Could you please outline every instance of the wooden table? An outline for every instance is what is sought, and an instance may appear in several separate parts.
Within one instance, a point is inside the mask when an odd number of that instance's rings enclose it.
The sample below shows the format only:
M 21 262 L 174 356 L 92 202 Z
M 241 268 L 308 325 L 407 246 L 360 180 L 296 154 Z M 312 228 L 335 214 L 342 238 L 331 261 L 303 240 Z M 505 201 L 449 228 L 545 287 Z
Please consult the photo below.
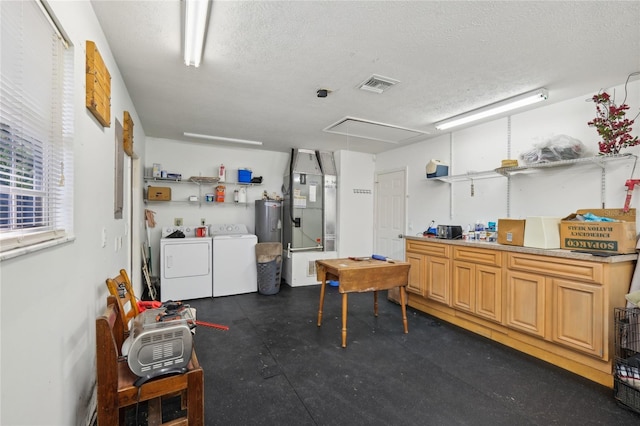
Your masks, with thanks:
M 410 263 L 398 261 L 389 262 L 377 260 L 327 259 L 316 261 L 317 278 L 321 283 L 321 289 L 317 325 L 321 327 L 325 291 L 327 280 L 339 280 L 339 291 L 342 295 L 342 347 L 346 347 L 347 325 L 347 297 L 349 292 L 365 292 L 374 291 L 374 316 L 378 315 L 377 291 L 399 287 L 400 295 L 404 333 L 408 333 L 405 301 L 406 297 L 405 288 L 408 282 Z

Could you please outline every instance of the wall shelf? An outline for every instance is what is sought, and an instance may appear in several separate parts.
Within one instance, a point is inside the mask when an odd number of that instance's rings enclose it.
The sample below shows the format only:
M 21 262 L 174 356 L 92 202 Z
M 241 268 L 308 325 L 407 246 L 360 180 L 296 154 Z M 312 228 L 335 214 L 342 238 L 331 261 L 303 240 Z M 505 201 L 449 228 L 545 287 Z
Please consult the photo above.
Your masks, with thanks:
M 157 204 L 174 204 L 172 203 L 181 204 L 186 204 L 196 206 L 217 206 L 221 207 L 230 205 L 239 206 L 247 206 L 251 204 L 248 202 L 236 202 L 232 201 L 216 202 L 197 201 L 181 200 L 170 200 L 166 201 L 154 200 L 149 200 L 145 198 L 143 201 L 146 203 Z
M 491 170 L 476 172 L 469 172 L 465 174 L 436 177 L 426 179 L 450 183 L 468 180 L 507 177 L 520 173 L 527 173 L 535 171 L 539 169 L 544 169 L 571 166 L 574 165 L 596 165 L 604 169 L 606 163 L 614 161 L 627 160 L 632 159 L 637 162 L 637 156 L 633 154 L 628 153 L 624 154 L 615 154 L 557 161 L 512 167 L 499 168 Z
M 478 172 L 472 171 L 465 174 L 445 176 L 438 177 L 432 178 L 427 178 L 427 180 L 433 180 L 450 183 L 478 179 L 483 179 L 504 177 L 504 175 L 494 170 L 487 170 Z
M 145 182 L 158 182 L 167 183 L 188 184 L 199 184 L 196 182 L 190 181 L 188 180 L 174 179 L 155 177 L 149 177 L 145 176 L 144 179 Z
M 247 188 L 261 185 L 261 183 L 241 182 L 219 182 L 218 177 L 212 177 L 192 176 L 187 179 L 177 179 L 157 177 L 144 176 L 145 183 L 168 184 L 179 184 L 196 185 L 198 188 L 198 201 L 180 200 L 173 199 L 166 201 L 144 199 L 144 203 L 163 204 L 167 204 L 176 203 L 197 206 L 223 206 L 230 205 L 248 207 L 252 203 L 246 202 L 242 203 L 228 200 L 229 197 L 233 198 L 233 191 L 228 191 L 226 195 L 227 200 L 224 202 L 210 202 L 204 201 L 204 197 L 202 187 L 207 185 L 238 186 Z

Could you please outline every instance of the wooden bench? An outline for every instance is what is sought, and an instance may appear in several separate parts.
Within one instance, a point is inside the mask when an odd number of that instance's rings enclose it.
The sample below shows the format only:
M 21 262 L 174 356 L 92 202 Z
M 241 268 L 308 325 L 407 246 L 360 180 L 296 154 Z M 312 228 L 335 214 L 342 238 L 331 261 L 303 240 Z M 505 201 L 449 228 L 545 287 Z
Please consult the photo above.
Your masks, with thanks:
M 148 425 L 204 425 L 204 373 L 199 364 L 194 350 L 185 374 L 158 377 L 146 382 L 139 387 L 135 387 L 134 383 L 138 378 L 130 369 L 125 358 L 121 356 L 121 349 L 125 334 L 124 326 L 117 301 L 114 296 L 109 296 L 105 313 L 96 319 L 97 389 L 98 426 L 108 426 L 124 424 L 124 408 L 132 406 L 140 402 L 148 401 Z M 186 410 L 186 416 L 162 424 L 162 411 L 161 407 L 162 397 L 182 396 L 181 410 Z

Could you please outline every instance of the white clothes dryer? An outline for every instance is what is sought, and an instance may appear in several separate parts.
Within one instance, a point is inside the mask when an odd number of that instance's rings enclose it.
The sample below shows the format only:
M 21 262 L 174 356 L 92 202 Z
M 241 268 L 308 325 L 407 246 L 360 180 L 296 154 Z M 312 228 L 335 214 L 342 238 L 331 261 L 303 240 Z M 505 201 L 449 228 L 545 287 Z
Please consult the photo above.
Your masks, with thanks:
M 176 301 L 212 297 L 212 240 L 209 236 L 205 226 L 205 237 L 196 237 L 196 230 L 203 227 L 193 226 L 182 226 L 178 227 L 163 227 L 160 242 L 160 267 L 161 271 L 160 284 L 160 300 L 164 302 L 170 300 Z M 180 231 L 186 236 L 183 238 L 167 238 L 176 231 Z
M 213 244 L 213 297 L 232 295 L 257 292 L 257 270 L 255 248 L 257 241 L 257 236 L 249 233 L 245 224 L 211 224 L 209 230 Z

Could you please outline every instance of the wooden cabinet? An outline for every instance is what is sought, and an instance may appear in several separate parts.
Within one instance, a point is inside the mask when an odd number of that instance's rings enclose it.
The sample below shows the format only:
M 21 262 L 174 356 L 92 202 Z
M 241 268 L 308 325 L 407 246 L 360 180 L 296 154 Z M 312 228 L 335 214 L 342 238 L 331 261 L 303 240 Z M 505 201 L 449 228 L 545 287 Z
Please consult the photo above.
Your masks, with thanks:
M 442 244 L 425 241 L 417 241 L 407 240 L 406 257 L 411 264 L 409 280 L 407 291 L 444 304 L 450 304 L 450 285 L 449 281 L 450 273 L 450 262 L 449 257 L 450 247 Z
M 425 255 L 412 253 L 406 253 L 406 261 L 410 263 L 410 268 L 407 287 L 406 288 L 407 292 L 411 292 L 422 296 L 426 296 L 426 282 L 424 278 L 425 274 Z
M 602 318 L 605 314 L 603 287 L 599 285 L 555 278 L 550 281 L 552 293 L 552 328 L 550 338 L 556 343 L 599 357 L 606 357 L 605 335 L 608 340 L 614 338 L 604 331 Z
M 606 386 L 612 386 L 613 310 L 626 304 L 624 296 L 628 291 L 637 258 L 636 254 L 602 258 L 560 250 L 547 250 L 482 243 L 424 239 L 417 237 L 407 237 L 406 245 L 407 261 L 411 263 L 408 305 L 436 317 L 581 375 Z
M 605 307 L 603 281 L 604 271 L 603 264 L 522 254 L 509 254 L 508 285 L 508 301 L 509 311 L 507 325 L 541 337 L 567 347 L 598 357 L 606 357 L 608 353 L 604 343 L 609 337 L 603 327 L 603 318 L 608 314 Z
M 431 256 L 426 258 L 427 298 L 450 306 L 451 301 L 450 280 L 450 263 L 449 259 L 442 257 L 435 257 Z
M 502 284 L 501 253 L 491 250 L 485 250 L 461 247 L 453 247 L 452 278 L 452 306 L 456 308 L 482 317 L 492 321 L 502 322 Z
M 545 337 L 546 323 L 546 308 L 545 285 L 545 277 L 533 274 L 515 271 L 507 271 L 506 288 L 506 325 L 511 328 L 531 334 L 540 337 Z

